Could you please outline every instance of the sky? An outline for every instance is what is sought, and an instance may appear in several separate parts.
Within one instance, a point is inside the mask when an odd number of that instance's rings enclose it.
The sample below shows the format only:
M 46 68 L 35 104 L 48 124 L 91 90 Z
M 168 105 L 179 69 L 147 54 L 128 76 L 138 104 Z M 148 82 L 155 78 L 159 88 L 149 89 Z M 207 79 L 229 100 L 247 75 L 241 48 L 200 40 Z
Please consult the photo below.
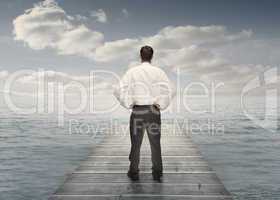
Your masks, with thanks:
M 108 0 L 109 1 L 95 0 L 82 0 L 78 3 L 74 0 L 57 0 L 58 6 L 70 16 L 84 16 L 88 18 L 79 22 L 85 24 L 89 29 L 101 32 L 104 36 L 104 41 L 111 41 L 129 38 L 136 38 L 154 35 L 160 30 L 167 26 L 185 26 L 190 25 L 198 27 L 205 26 L 217 25 L 226 27 L 230 33 L 237 33 L 243 30 L 251 30 L 253 33 L 249 40 L 259 40 L 269 43 L 279 43 L 280 28 L 278 24 L 280 17 L 279 11 L 280 5 L 279 1 L 257 1 L 253 2 L 249 0 L 226 1 L 218 0 L 211 1 L 211 3 L 203 1 L 177 0 L 172 2 L 165 0 L 151 2 L 146 0 L 142 1 Z M 85 72 L 97 66 L 104 66 L 104 63 L 95 63 L 91 60 L 82 58 L 79 56 L 71 56 L 71 60 L 68 56 L 57 56 L 56 52 L 47 48 L 41 51 L 26 47 L 23 43 L 14 40 L 15 35 L 13 34 L 14 28 L 13 21 L 26 10 L 34 7 L 34 4 L 40 2 L 35 0 L 4 0 L 0 2 L 0 22 L 1 26 L 0 30 L 1 44 L 0 50 L 4 55 L 0 64 L 1 68 L 13 70 L 24 68 L 33 68 L 42 67 L 60 71 L 76 71 L 74 73 Z M 241 58 L 238 62 L 246 61 L 246 65 L 250 60 L 254 63 L 273 65 L 277 64 L 279 60 L 266 58 L 262 58 L 263 63 L 259 62 L 259 57 L 252 58 L 254 53 L 248 52 L 249 59 Z M 91 13 L 102 9 L 106 16 L 105 22 L 96 20 Z M 76 65 L 83 65 L 82 69 L 77 69 Z M 113 69 L 121 66 L 112 66 Z M 17 59 L 13 59 L 16 55 Z M 262 51 L 257 49 L 252 50 Z
M 139 48 L 144 45 L 151 45 L 155 51 L 153 63 L 159 67 L 163 68 L 171 79 L 175 81 L 178 68 L 181 73 L 180 78 L 185 81 L 198 80 L 206 83 L 215 82 L 221 82 L 225 84 L 224 92 L 239 90 L 250 80 L 267 70 L 279 67 L 280 55 L 280 29 L 279 25 L 280 15 L 280 2 L 276 0 L 259 1 L 241 0 L 230 1 L 216 0 L 209 1 L 199 0 L 150 1 L 146 0 L 139 1 L 119 0 L 47 0 L 43 1 L 27 0 L 1 0 L 0 5 L 0 50 L 1 54 L 0 67 L 0 76 L 2 81 L 17 70 L 26 69 L 36 70 L 42 68 L 48 72 L 34 73 L 25 77 L 23 81 L 32 80 L 39 74 L 59 80 L 74 79 L 83 80 L 90 70 L 107 70 L 122 75 L 128 68 L 139 64 Z M 101 90 L 107 89 L 112 83 L 107 79 L 99 82 Z

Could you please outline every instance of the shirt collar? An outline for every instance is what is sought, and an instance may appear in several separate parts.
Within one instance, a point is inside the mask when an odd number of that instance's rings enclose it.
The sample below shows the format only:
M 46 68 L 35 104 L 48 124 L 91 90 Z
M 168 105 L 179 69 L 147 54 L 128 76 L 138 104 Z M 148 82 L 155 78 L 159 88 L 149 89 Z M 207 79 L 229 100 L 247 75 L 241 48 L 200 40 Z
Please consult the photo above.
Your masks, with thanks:
M 151 65 L 151 63 L 146 61 L 141 63 L 144 65 Z

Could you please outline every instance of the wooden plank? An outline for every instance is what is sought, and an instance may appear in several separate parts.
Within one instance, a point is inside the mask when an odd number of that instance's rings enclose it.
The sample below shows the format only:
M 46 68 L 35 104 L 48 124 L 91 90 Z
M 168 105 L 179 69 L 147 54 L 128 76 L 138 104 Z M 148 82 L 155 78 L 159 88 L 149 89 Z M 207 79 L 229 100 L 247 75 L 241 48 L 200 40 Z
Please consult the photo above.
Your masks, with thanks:
M 178 152 L 174 151 L 169 151 L 165 150 L 163 151 L 162 152 L 162 156 L 185 156 L 183 155 L 192 156 L 201 155 L 199 151 L 195 150 L 183 151 Z M 98 150 L 91 153 L 92 156 L 100 155 L 101 152 L 102 154 L 102 155 L 106 156 L 110 157 L 109 156 L 113 157 L 114 156 L 128 156 L 130 152 L 130 150 L 124 151 L 112 151 Z M 151 153 L 148 149 L 147 151 L 141 151 L 140 156 L 140 160 L 142 155 L 146 157 L 151 155 Z
M 109 166 L 120 166 L 126 168 L 129 166 L 129 161 L 113 161 L 107 160 L 109 161 L 99 162 L 88 162 L 86 161 L 80 164 L 82 165 L 79 166 L 85 166 L 89 167 L 94 166 L 104 167 Z M 163 164 L 166 166 L 176 166 L 180 167 L 187 166 L 208 166 L 207 162 L 205 161 L 198 161 L 180 162 L 181 161 L 175 162 L 167 161 L 163 161 Z M 151 167 L 152 165 L 150 159 L 149 161 L 145 160 L 146 161 L 141 160 L 140 162 L 140 166 Z
M 164 155 L 162 157 L 163 160 L 168 160 L 172 159 L 179 160 L 177 159 L 184 161 L 191 161 L 199 159 L 200 160 L 204 160 L 202 156 L 200 155 L 195 155 L 191 156 L 187 155 L 176 155 L 172 156 Z M 105 160 L 112 159 L 128 159 L 128 155 L 124 155 L 118 156 L 119 155 L 114 156 L 98 155 L 89 155 L 87 159 L 87 160 L 94 159 L 101 159 Z M 140 158 L 141 160 L 144 159 L 151 159 L 151 155 L 142 155 Z
M 76 169 L 87 168 L 88 168 L 92 170 L 96 168 L 99 169 L 103 168 L 104 169 L 115 169 L 119 168 L 128 169 L 129 163 L 130 162 L 117 163 L 119 162 L 108 162 L 104 163 L 100 162 L 101 163 L 89 163 L 81 164 L 79 168 Z M 208 166 L 207 162 L 200 162 L 182 163 L 175 163 L 167 162 L 169 163 L 164 163 L 164 166 L 166 166 L 166 169 L 176 168 L 176 167 L 180 169 L 188 167 L 204 167 Z M 145 169 L 150 169 L 152 168 L 152 164 L 147 162 L 143 163 L 144 162 L 140 162 L 139 167 L 142 169 L 147 168 Z
M 151 173 L 151 153 L 148 139 L 145 134 L 141 150 L 140 165 L 140 180 L 135 182 L 131 181 L 126 174 L 129 164 L 128 156 L 130 149 L 130 139 L 129 134 L 111 133 L 106 136 L 106 138 L 100 139 L 101 143 L 93 147 L 87 159 L 81 162 L 80 166 L 71 174 L 67 178 L 64 184 L 50 198 L 50 200 L 86 200 L 97 199 L 101 200 L 122 199 L 128 200 L 137 199 L 172 199 L 216 200 L 230 200 L 232 198 L 215 173 L 208 165 L 201 155 L 197 147 L 192 141 L 190 137 L 182 135 L 170 135 L 164 130 L 161 139 L 164 174 L 160 183 L 153 180 Z
M 227 195 L 164 195 L 148 195 L 150 196 L 144 195 L 125 195 L 121 194 L 123 195 L 55 195 L 50 198 L 50 200 L 101 200 L 144 200 L 142 199 L 149 200 L 232 200 L 232 197 Z
M 102 163 L 123 163 L 127 163 L 129 162 L 128 157 L 128 155 L 122 156 L 103 156 L 97 155 L 99 156 L 95 156 L 91 155 L 93 156 L 89 156 L 86 160 L 81 163 L 81 165 L 85 164 Z M 194 156 L 162 156 L 162 160 L 164 164 L 171 163 L 175 164 L 182 163 L 199 162 L 203 162 L 201 161 L 207 162 L 202 158 L 204 157 L 196 155 Z M 140 159 L 140 163 L 150 164 L 151 162 L 151 156 L 141 156 Z
M 172 151 L 162 150 L 162 155 L 165 156 L 185 156 L 183 155 L 192 156 L 198 155 L 201 153 L 196 149 L 190 149 L 192 150 L 180 151 Z M 127 156 L 129 153 L 130 149 L 128 149 L 125 151 L 110 151 L 95 149 L 97 150 L 93 151 L 92 152 L 93 157 L 95 155 L 114 156 Z M 150 155 L 150 152 L 148 151 L 141 151 L 141 156 Z
M 198 150 L 197 147 L 193 146 L 180 146 L 176 147 L 176 146 L 169 148 L 171 147 L 165 147 L 163 144 L 162 147 L 161 145 L 162 151 L 184 151 L 182 152 L 193 150 Z M 130 146 L 113 146 L 109 147 L 100 147 L 92 149 L 92 153 L 93 152 L 97 150 L 114 151 L 125 151 L 130 150 Z M 150 151 L 150 146 L 141 146 L 141 152 L 144 151 Z
M 101 171 L 103 172 L 106 171 L 111 172 L 111 171 L 120 173 L 124 173 L 127 172 L 128 167 L 118 166 L 106 165 L 108 166 L 80 166 L 80 167 L 76 169 L 75 173 L 97 173 Z M 163 169 L 165 173 L 172 172 L 193 173 L 191 172 L 208 172 L 212 171 L 210 167 L 208 166 L 183 166 L 171 165 L 173 166 L 168 165 L 165 165 L 164 164 Z M 151 172 L 151 166 L 146 166 L 140 165 L 139 170 L 143 173 Z
M 115 174 L 111 173 L 111 174 L 106 173 L 86 174 L 78 174 L 74 173 L 69 175 L 66 181 L 67 182 L 89 183 L 105 183 L 109 182 L 114 183 L 131 183 L 131 181 L 126 175 L 126 173 L 120 174 Z M 191 173 L 187 174 L 176 174 L 164 173 L 162 180 L 162 184 L 167 183 L 200 183 L 211 184 L 220 183 L 220 181 L 216 175 L 215 173 L 207 174 L 195 174 Z M 154 183 L 154 182 L 150 173 L 144 173 L 146 174 L 141 174 L 140 178 L 140 182 L 144 184 L 145 183 Z
M 167 149 L 177 149 L 192 148 L 196 148 L 198 147 L 192 144 L 179 145 L 175 145 L 175 144 L 167 146 L 166 144 L 161 144 L 161 147 Z M 91 149 L 100 149 L 98 148 L 108 149 L 112 148 L 114 149 L 119 148 L 126 149 L 130 147 L 131 146 L 130 144 L 128 145 L 118 144 L 120 145 L 116 145 L 100 146 L 102 145 L 97 146 L 94 148 Z M 142 149 L 146 148 L 150 148 L 150 145 L 148 144 L 143 144 L 141 145 L 141 149 L 144 148 Z
M 173 144 L 177 144 L 177 143 L 182 145 L 185 144 L 191 144 L 191 140 L 190 139 L 182 138 L 171 138 L 165 137 L 167 138 L 161 138 L 161 142 L 164 143 Z M 107 142 L 110 143 L 110 142 L 113 143 L 120 143 L 118 144 L 125 143 L 130 143 L 130 136 L 125 136 L 127 137 L 111 138 L 105 139 L 104 142 L 107 143 Z M 145 138 L 144 143 L 148 143 L 148 140 L 146 139 Z
M 212 195 L 229 195 L 222 184 L 185 184 L 167 183 L 163 184 L 159 183 L 152 183 L 148 184 L 148 183 L 143 184 L 139 183 L 124 183 L 120 184 L 110 183 L 65 183 L 64 186 L 59 189 L 56 193 L 58 195 L 68 194 L 69 195 L 89 195 L 93 194 L 98 195 L 110 195 L 115 194 L 119 195 L 124 194 L 156 194 L 160 193 L 162 195 L 205 195 L 203 194 Z
M 102 141 L 107 142 L 130 142 L 130 136 L 128 135 L 126 136 L 115 137 L 106 138 Z M 191 139 L 183 137 L 161 137 L 161 141 L 172 141 L 170 142 L 175 141 L 173 142 L 179 141 L 183 141 L 187 143 L 190 143 Z M 148 143 L 149 139 L 147 138 L 143 138 L 143 141 L 147 141 Z M 143 136 L 146 137 L 146 135 Z

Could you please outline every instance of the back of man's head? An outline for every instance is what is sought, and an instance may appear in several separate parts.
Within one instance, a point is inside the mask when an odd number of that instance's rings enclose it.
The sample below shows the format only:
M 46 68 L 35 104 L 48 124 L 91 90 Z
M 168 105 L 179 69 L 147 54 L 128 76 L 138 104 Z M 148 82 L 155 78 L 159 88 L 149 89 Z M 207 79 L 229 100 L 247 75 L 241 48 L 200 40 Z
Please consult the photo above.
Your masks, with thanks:
M 153 48 L 149 46 L 143 46 L 140 51 L 140 54 L 142 62 L 151 62 L 151 61 L 153 57 Z

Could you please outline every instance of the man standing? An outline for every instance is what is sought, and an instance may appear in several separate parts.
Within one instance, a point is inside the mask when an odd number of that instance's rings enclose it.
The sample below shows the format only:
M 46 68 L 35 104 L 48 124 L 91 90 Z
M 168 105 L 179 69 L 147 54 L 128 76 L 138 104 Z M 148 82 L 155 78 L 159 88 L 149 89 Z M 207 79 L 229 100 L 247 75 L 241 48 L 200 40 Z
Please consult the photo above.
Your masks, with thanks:
M 153 49 L 149 46 L 145 46 L 141 48 L 140 53 L 142 64 L 132 68 L 127 71 L 121 80 L 119 86 L 115 89 L 114 93 L 116 97 L 125 108 L 132 109 L 132 112 L 130 118 L 130 127 L 131 149 L 129 157 L 130 165 L 127 175 L 133 180 L 139 180 L 139 168 L 140 150 L 145 129 L 147 132 L 151 148 L 152 168 L 152 174 L 154 180 L 160 181 L 163 169 L 162 165 L 161 146 L 160 142 L 161 132 L 161 116 L 160 111 L 168 107 L 173 95 L 170 81 L 163 70 L 158 67 L 153 66 L 151 63 L 153 56 Z

